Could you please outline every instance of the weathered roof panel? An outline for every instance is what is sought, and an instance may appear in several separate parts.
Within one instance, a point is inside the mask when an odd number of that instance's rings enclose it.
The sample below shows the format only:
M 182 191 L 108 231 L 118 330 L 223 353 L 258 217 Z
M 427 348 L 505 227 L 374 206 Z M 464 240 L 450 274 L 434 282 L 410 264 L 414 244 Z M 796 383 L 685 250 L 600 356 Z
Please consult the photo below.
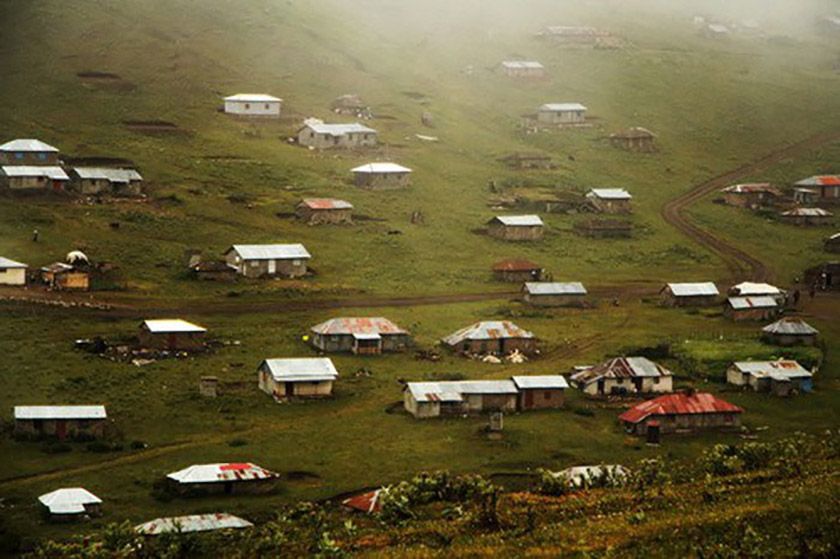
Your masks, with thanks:
M 197 333 L 206 332 L 206 328 L 197 325 L 181 319 L 152 319 L 143 321 L 143 326 L 152 333 Z
M 530 339 L 534 338 L 534 334 L 517 326 L 517 325 L 509 321 L 482 321 L 461 329 L 442 339 L 442 341 L 447 344 L 453 346 L 464 341 L 478 341 L 502 339 Z
M 511 378 L 518 389 L 564 389 L 568 388 L 568 384 L 565 378 L 561 375 L 518 375 Z
M 526 282 L 524 286 L 525 291 L 531 295 L 586 295 L 587 291 L 581 282 L 568 282 L 564 283 L 558 282 Z
M 714 283 L 710 282 L 701 282 L 699 283 L 668 283 L 667 286 L 675 297 L 707 296 L 716 296 L 720 294 Z
M 33 406 L 14 406 L 14 418 L 17 420 L 82 420 L 106 419 L 107 415 L 105 405 L 37 405 Z
M 303 245 L 298 243 L 291 244 L 235 244 L 226 252 L 235 251 L 244 261 L 253 260 L 267 260 L 310 259 L 311 255 Z
M 212 514 L 189 515 L 183 516 L 158 518 L 135 527 L 134 530 L 139 533 L 149 535 L 157 535 L 167 533 L 188 533 L 230 529 L 238 529 L 252 527 L 252 523 L 239 517 L 225 513 L 210 513 Z
M 16 139 L 0 145 L 0 152 L 42 152 L 59 153 L 58 149 L 37 139 Z
M 331 359 L 327 358 L 274 358 L 265 360 L 261 366 L 265 366 L 276 381 L 283 382 L 302 382 L 309 381 L 314 382 L 335 380 L 339 375 Z
M 631 408 L 619 416 L 620 421 L 631 423 L 638 423 L 652 416 L 673 415 L 691 415 L 717 413 L 743 413 L 743 409 L 724 400 L 720 399 L 709 393 L 673 393 L 643 402 Z
M 331 319 L 312 327 L 311 330 L 315 333 L 325 335 L 348 335 L 370 333 L 375 333 L 381 335 L 405 334 L 409 333 L 386 318 L 380 317 L 341 317 Z
M 279 475 L 252 463 L 217 463 L 211 464 L 193 465 L 181 470 L 168 474 L 167 478 L 182 484 L 205 483 L 214 483 L 234 481 L 256 481 L 277 478 Z

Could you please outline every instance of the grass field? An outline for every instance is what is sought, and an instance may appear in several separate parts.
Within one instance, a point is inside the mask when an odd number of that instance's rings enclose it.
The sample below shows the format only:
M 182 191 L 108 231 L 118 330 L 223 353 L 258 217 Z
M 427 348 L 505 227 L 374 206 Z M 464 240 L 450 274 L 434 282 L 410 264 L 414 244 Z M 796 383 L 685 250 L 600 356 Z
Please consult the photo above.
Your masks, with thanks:
M 87 205 L 56 198 L 0 197 L 0 254 L 40 267 L 79 247 L 95 260 L 116 263 L 115 291 L 93 292 L 91 297 L 130 309 L 117 314 L 4 303 L 0 349 L 7 359 L 1 374 L 0 408 L 27 403 L 105 403 L 125 441 L 126 450 L 101 454 L 73 444 L 70 453 L 46 454 L 42 445 L 0 437 L 0 452 L 10 457 L 0 477 L 1 516 L 12 530 L 28 530 L 30 539 L 66 536 L 79 528 L 46 524 L 37 516 L 36 496 L 60 486 L 83 485 L 105 499 L 105 522 L 223 509 L 248 516 L 300 499 L 316 499 L 404 478 L 424 468 L 493 473 L 603 461 L 614 462 L 663 453 L 690 460 L 710 441 L 734 439 L 731 434 L 674 439 L 654 450 L 624 436 L 614 417 L 621 411 L 570 394 L 568 410 L 510 416 L 503 441 L 489 441 L 478 432 L 487 419 L 418 422 L 385 408 L 401 399 L 399 379 L 414 380 L 458 372 L 473 378 L 502 378 L 514 373 L 557 373 L 635 348 L 692 340 L 712 347 L 719 340 L 755 350 L 758 325 L 729 323 L 717 314 L 665 309 L 631 294 L 588 310 L 532 311 L 511 300 L 365 309 L 260 311 L 261 304 L 328 299 L 474 293 L 512 289 L 491 281 L 489 266 L 500 258 L 521 256 L 540 262 L 559 280 L 579 280 L 591 286 L 720 279 L 728 274 L 722 260 L 667 225 L 660 217 L 661 206 L 697 183 L 840 123 L 840 75 L 831 72 L 839 44 L 795 22 L 767 22 L 768 38 L 738 35 L 720 43 L 700 37 L 691 26 L 691 10 L 656 12 L 662 2 L 594 3 L 565 12 L 548 0 L 530 0 L 512 16 L 506 2 L 423 2 L 423 8 L 381 0 L 291 2 L 174 2 L 127 0 L 118 3 L 13 0 L 0 3 L 0 20 L 7 22 L 0 51 L 0 127 L 4 138 L 36 137 L 60 147 L 65 155 L 126 157 L 137 164 L 150 190 L 150 200 Z M 308 327 L 335 315 L 384 315 L 412 331 L 421 348 L 476 320 L 509 317 L 544 340 L 544 357 L 524 365 L 486 365 L 446 355 L 439 364 L 416 360 L 409 354 L 375 358 L 335 357 L 342 376 L 331 401 L 278 406 L 256 389 L 255 367 L 266 357 L 315 355 L 300 339 Z M 521 192 L 583 191 L 594 186 L 627 188 L 635 196 L 632 240 L 587 240 L 571 233 L 578 215 L 548 214 L 546 240 L 525 247 L 472 233 L 491 217 L 489 180 L 521 184 Z M 838 427 L 840 301 L 820 295 L 804 309 L 809 321 L 822 331 L 826 356 L 812 395 L 787 401 L 725 391 L 725 397 L 749 410 L 743 421 L 766 438 Z M 146 307 L 191 309 L 216 339 L 241 342 L 198 357 L 135 367 L 73 351 L 72 340 L 97 335 L 116 338 L 133 335 Z M 824 260 L 820 244 L 828 229 L 799 229 L 713 202 L 711 195 L 689 210 L 690 219 L 769 265 L 776 281 L 785 286 L 806 267 Z M 303 242 L 314 256 L 315 278 L 292 282 L 198 283 L 185 278 L 181 255 L 190 247 L 218 255 L 232 243 Z M 269 497 L 158 501 L 149 493 L 154 480 L 192 463 L 247 459 L 280 472 L 314 474 L 286 481 L 278 494 Z M 346 92 L 358 93 L 372 106 L 383 145 L 375 150 L 344 153 L 307 151 L 286 142 L 304 116 L 330 117 L 329 101 Z M 350 199 L 358 213 L 383 219 L 344 227 L 311 227 L 276 216 L 312 194 Z M 619 50 L 565 49 L 532 37 L 542 26 L 571 19 L 607 28 L 627 39 Z M 524 135 L 519 126 L 520 115 L 553 101 L 580 101 L 591 109 L 593 128 Z M 218 112 L 221 96 L 241 91 L 264 91 L 284 98 L 286 117 L 273 124 L 233 120 Z M 371 193 L 352 186 L 349 168 L 377 159 L 392 159 L 415 169 L 408 191 Z M 776 165 L 755 179 L 786 185 L 817 172 L 838 172 L 839 142 Z M 657 132 L 660 151 L 649 155 L 627 154 L 608 145 L 606 134 L 637 124 Z M 545 81 L 521 84 L 493 70 L 500 60 L 520 57 L 540 60 L 550 71 Z M 517 149 L 551 153 L 558 170 L 514 173 L 495 160 Z M 178 133 L 142 134 L 125 127 L 127 120 L 163 120 L 178 124 Z M 199 399 L 198 378 L 218 374 L 227 388 L 217 400 Z M 672 360 L 680 384 L 726 391 Z M 77 78 L 84 71 L 113 72 L 123 78 L 119 84 Z M 421 127 L 420 113 L 433 113 L 435 129 Z M 414 133 L 439 135 L 440 143 L 418 142 Z M 409 223 L 414 210 L 423 211 L 425 226 Z M 236 303 L 249 306 L 250 312 L 227 312 Z M 32 229 L 40 230 L 41 242 L 31 243 Z

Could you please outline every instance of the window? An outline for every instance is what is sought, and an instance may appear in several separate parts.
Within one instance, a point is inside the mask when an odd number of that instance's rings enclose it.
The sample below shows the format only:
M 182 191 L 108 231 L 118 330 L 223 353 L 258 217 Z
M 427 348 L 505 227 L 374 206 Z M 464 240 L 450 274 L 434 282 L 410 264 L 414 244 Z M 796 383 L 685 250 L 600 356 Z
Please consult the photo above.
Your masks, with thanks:
M 47 154 L 45 153 L 38 153 L 37 156 L 38 159 L 42 161 L 45 161 L 47 158 Z
M 246 103 L 245 105 L 245 109 L 250 109 L 250 103 Z
M 297 259 L 293 259 L 295 260 L 292 260 L 292 265 L 295 266 L 300 266 L 301 264 L 301 260 Z
M 661 379 L 661 377 L 654 377 L 653 382 L 653 384 L 659 384 Z
M 23 152 L 16 152 L 15 155 L 15 159 L 20 160 L 24 159 L 25 155 Z
M 267 102 L 264 107 L 267 110 L 271 109 L 270 108 L 270 106 Z
M 552 397 L 552 395 L 550 391 L 546 391 L 545 393 L 544 391 L 544 399 L 546 400 L 550 400 Z

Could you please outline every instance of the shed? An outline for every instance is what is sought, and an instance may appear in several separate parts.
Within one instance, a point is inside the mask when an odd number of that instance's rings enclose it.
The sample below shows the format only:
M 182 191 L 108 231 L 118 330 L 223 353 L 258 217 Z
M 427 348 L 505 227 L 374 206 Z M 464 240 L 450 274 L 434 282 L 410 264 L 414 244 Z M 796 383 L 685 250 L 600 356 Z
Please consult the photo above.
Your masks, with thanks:
M 584 124 L 586 117 L 587 107 L 579 103 L 548 103 L 540 106 L 537 110 L 537 122 L 541 124 L 560 125 L 567 125 Z
M 225 513 L 212 513 L 208 514 L 188 515 L 183 516 L 158 518 L 134 527 L 135 532 L 149 536 L 154 536 L 162 534 L 178 534 L 247 528 L 254 526 L 251 522 L 236 516 Z
M 209 464 L 193 465 L 181 470 L 168 474 L 166 478 L 170 488 L 179 493 L 222 493 L 226 494 L 249 493 L 264 493 L 273 490 L 280 476 L 273 472 L 252 463 L 215 463 Z
M 824 250 L 828 252 L 836 253 L 840 253 L 840 231 L 828 237 L 824 242 Z
M 743 183 L 729 186 L 721 190 L 725 202 L 729 205 L 752 209 L 758 209 L 770 205 L 776 200 L 782 197 L 781 191 L 769 183 Z
M 576 222 L 574 226 L 575 232 L 586 237 L 599 238 L 631 238 L 633 226 L 631 222 L 627 220 L 611 219 L 589 219 Z
M 73 265 L 61 262 L 57 262 L 48 266 L 42 267 L 40 271 L 41 279 L 43 283 L 47 284 L 50 288 L 58 290 L 88 290 L 90 287 L 90 275 L 88 271 Z
M 407 382 L 404 392 L 404 408 L 416 418 L 424 418 L 492 412 L 512 412 L 517 409 L 518 391 L 512 380 L 472 380 L 468 381 Z
M 320 398 L 332 396 L 333 384 L 339 375 L 331 359 L 327 358 L 275 358 L 263 361 L 258 369 L 258 384 L 261 390 L 271 395 L 277 400 L 281 400 L 295 397 L 304 398 Z
M 0 257 L 0 285 L 9 285 L 20 286 L 26 284 L 26 272 L 28 268 L 26 264 L 9 259 L 4 257 Z
M 765 320 L 773 318 L 782 311 L 776 299 L 772 296 L 760 295 L 761 296 L 737 297 L 728 297 L 724 305 L 724 315 L 731 319 L 736 321 L 753 320 Z
M 362 355 L 370 355 L 388 352 L 402 351 L 411 345 L 412 341 L 409 333 L 386 318 L 380 317 L 342 317 L 328 320 L 311 328 L 311 342 L 314 347 L 326 352 L 349 352 Z
M 311 225 L 332 224 L 348 224 L 352 223 L 352 217 L 353 205 L 345 200 L 328 198 L 306 198 L 296 205 L 296 215 L 303 221 Z
M 516 351 L 524 353 L 531 353 L 536 350 L 537 340 L 532 332 L 522 329 L 512 322 L 508 321 L 482 321 L 463 328 L 442 339 L 443 343 L 457 353 L 470 354 L 492 354 L 503 355 Z
M 89 195 L 108 194 L 118 196 L 138 196 L 142 194 L 142 186 L 143 178 L 136 170 L 128 169 L 93 167 L 74 167 L 71 172 L 72 178 L 71 188 L 82 194 Z
M 510 77 L 525 78 L 541 78 L 546 76 L 545 68 L 542 64 L 536 61 L 511 60 L 501 62 L 501 68 L 504 74 Z
M 377 146 L 377 131 L 359 123 L 341 124 L 327 124 L 317 119 L 307 119 L 297 134 L 297 141 L 300 145 L 317 149 L 338 149 L 343 148 L 348 149 Z
M 55 166 L 60 164 L 58 148 L 52 146 L 36 139 L 16 139 L 0 145 L 0 165 L 29 166 Z
M 37 499 L 45 508 L 46 513 L 52 521 L 62 522 L 87 517 L 100 515 L 102 500 L 84 488 L 77 487 L 73 488 L 62 488 L 42 495 Z
M 667 393 L 673 390 L 672 382 L 673 374 L 670 370 L 644 357 L 637 356 L 612 358 L 602 363 L 592 367 L 583 367 L 575 371 L 570 377 L 573 384 L 586 394 L 592 396 L 621 395 L 643 393 Z
M 63 192 L 70 178 L 60 166 L 23 166 L 7 165 L 1 167 L 3 183 L 8 189 L 18 191 L 44 191 Z
M 569 388 L 566 379 L 561 375 L 534 375 L 530 376 L 513 376 L 511 379 L 518 390 L 518 409 L 524 411 L 537 409 L 560 408 L 564 406 L 565 398 L 565 389 Z
M 663 301 L 666 305 L 673 306 L 711 306 L 717 303 L 719 292 L 714 283 L 710 282 L 701 282 L 697 283 L 669 283 L 664 286 L 660 292 Z
M 529 281 L 540 281 L 543 271 L 539 265 L 527 259 L 507 259 L 495 263 L 492 267 L 493 274 L 496 280 L 519 283 Z
M 266 94 L 255 94 L 242 93 L 230 96 L 224 98 L 224 112 L 231 115 L 244 116 L 279 117 L 283 101 L 279 98 Z
M 227 264 L 236 270 L 238 274 L 248 278 L 277 277 L 295 278 L 304 276 L 307 272 L 307 263 L 311 259 L 311 255 L 302 244 L 252 244 L 246 245 L 238 244 L 230 247 L 225 253 Z
M 200 350 L 205 347 L 205 336 L 207 331 L 205 328 L 181 319 L 154 319 L 143 321 L 140 326 L 139 337 L 140 345 L 146 348 L 173 351 L 189 351 Z
M 586 198 L 597 212 L 609 214 L 627 214 L 632 212 L 631 204 L 632 195 L 624 189 L 592 189 L 586 194 Z
M 353 168 L 354 180 L 356 186 L 373 190 L 386 190 L 406 188 L 411 185 L 411 169 L 395 163 L 389 162 L 373 162 Z
M 728 27 L 722 24 L 712 23 L 703 28 L 703 34 L 708 37 L 715 38 L 726 38 L 730 36 L 730 31 Z
M 820 200 L 832 201 L 836 201 L 840 202 L 840 175 L 816 175 L 801 180 L 795 183 L 795 186 L 811 189 L 818 191 Z
M 544 224 L 540 217 L 536 215 L 515 215 L 513 216 L 496 216 L 487 222 L 487 231 L 490 236 L 504 240 L 511 241 L 535 241 L 543 239 L 544 235 Z
M 101 438 L 105 432 L 107 417 L 105 406 L 101 405 L 27 405 L 14 407 L 14 432 L 16 436 L 36 438 L 47 437 L 54 437 L 60 440 L 82 438 Z
M 500 158 L 497 160 L 514 169 L 551 169 L 555 167 L 549 155 L 536 152 L 516 152 Z
M 810 325 L 802 318 L 794 317 L 785 317 L 764 327 L 762 331 L 763 338 L 770 343 L 780 346 L 807 345 L 815 345 L 819 331 Z
M 768 296 L 774 298 L 780 306 L 785 303 L 786 296 L 785 291 L 773 285 L 762 282 L 753 282 L 745 281 L 731 287 L 729 291 L 729 295 L 743 297 Z
M 751 389 L 757 392 L 769 392 L 776 395 L 785 396 L 812 391 L 812 373 L 793 360 L 778 360 L 776 361 L 762 361 L 740 362 L 733 363 L 727 370 L 727 382 L 733 385 Z
M 581 282 L 526 282 L 523 287 L 523 299 L 526 303 L 537 306 L 585 306 L 587 291 Z
M 612 145 L 629 151 L 650 153 L 656 151 L 656 135 L 648 129 L 641 127 L 633 127 L 610 134 L 609 138 Z
M 360 117 L 370 110 L 358 94 L 345 94 L 335 98 L 331 104 L 331 109 L 338 114 L 348 115 Z
M 709 393 L 684 392 L 665 395 L 638 404 L 619 416 L 627 432 L 636 435 L 645 435 L 650 422 L 658 422 L 661 434 L 682 431 L 694 431 L 720 429 L 732 429 L 740 426 L 740 416 L 743 409 Z
M 833 222 L 834 214 L 827 210 L 820 208 L 796 208 L 780 213 L 781 220 L 788 223 L 801 226 L 811 226 L 828 225 Z

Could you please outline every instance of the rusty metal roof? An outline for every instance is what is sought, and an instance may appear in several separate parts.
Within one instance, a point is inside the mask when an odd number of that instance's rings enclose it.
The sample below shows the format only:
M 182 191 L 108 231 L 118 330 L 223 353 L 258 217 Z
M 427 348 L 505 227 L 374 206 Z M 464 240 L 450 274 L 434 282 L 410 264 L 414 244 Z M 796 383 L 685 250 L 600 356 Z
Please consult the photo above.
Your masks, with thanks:
M 343 335 L 366 334 L 393 335 L 408 334 L 408 332 L 386 318 L 380 317 L 342 317 L 331 319 L 312 327 L 311 331 L 318 334 L 327 335 Z
M 840 186 L 840 175 L 817 175 L 799 181 L 794 184 L 797 186 Z
M 311 209 L 318 210 L 333 210 L 352 209 L 353 205 L 345 200 L 326 198 L 306 198 L 299 203 Z
M 813 376 L 812 373 L 793 360 L 778 360 L 776 361 L 764 361 L 736 362 L 732 365 L 739 371 L 760 378 L 771 377 L 779 379 L 786 378 L 809 378 Z
M 509 395 L 518 393 L 518 389 L 512 380 L 471 380 L 467 381 L 414 382 L 407 383 L 406 388 L 417 402 L 461 402 L 466 395 L 496 394 L 505 394 Z
M 375 490 L 359 494 L 343 500 L 342 505 L 348 508 L 369 514 L 378 513 L 381 509 L 381 503 L 379 499 L 382 489 L 377 489 Z
M 675 393 L 661 396 L 652 400 L 643 402 L 631 408 L 619 416 L 620 421 L 631 423 L 638 423 L 650 417 L 670 415 L 690 415 L 724 413 L 741 413 L 745 411 L 740 407 L 718 398 L 710 393 Z
M 672 376 L 672 372 L 664 367 L 644 357 L 620 357 L 611 359 L 592 367 L 586 368 L 572 374 L 571 380 L 579 385 L 583 386 L 596 382 L 602 378 L 650 378 Z
M 252 527 L 252 523 L 239 517 L 225 513 L 205 514 L 158 518 L 134 527 L 135 532 L 148 535 L 157 535 L 167 533 L 189 533 L 228 529 L 238 529 Z
M 534 334 L 521 328 L 509 321 L 482 321 L 461 329 L 446 337 L 442 341 L 449 345 L 455 345 L 464 341 L 478 341 L 502 339 L 530 339 L 534 338 Z
M 742 310 L 754 308 L 765 309 L 778 308 L 778 303 L 775 298 L 768 296 L 755 296 L 751 297 L 731 297 L 727 299 L 727 303 L 733 310 Z
M 279 475 L 252 463 L 217 463 L 213 464 L 193 465 L 181 470 L 169 474 L 165 477 L 183 484 L 202 483 L 214 483 L 234 481 L 256 481 L 277 478 Z
M 542 268 L 537 264 L 526 259 L 507 259 L 495 263 L 492 268 L 495 271 L 538 271 Z
M 797 317 L 786 317 L 766 326 L 762 329 L 764 333 L 783 335 L 802 335 L 806 336 L 817 335 L 819 332 L 802 319 Z

